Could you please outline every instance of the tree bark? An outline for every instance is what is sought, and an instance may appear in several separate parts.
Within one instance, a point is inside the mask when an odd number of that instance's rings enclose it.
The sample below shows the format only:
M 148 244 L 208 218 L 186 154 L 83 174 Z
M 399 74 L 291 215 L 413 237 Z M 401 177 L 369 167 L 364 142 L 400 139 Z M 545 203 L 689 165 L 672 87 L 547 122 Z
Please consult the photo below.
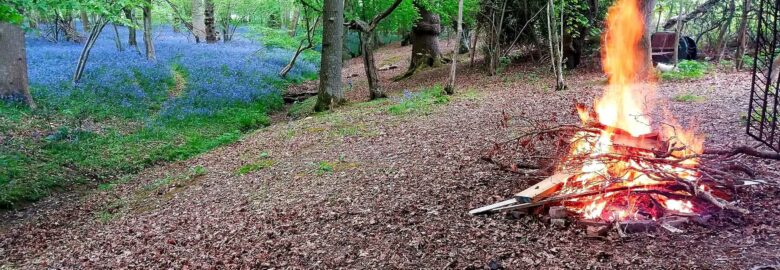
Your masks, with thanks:
M 205 22 L 205 18 L 203 6 L 203 0 L 192 0 L 192 32 L 194 36 L 197 44 L 198 43 L 206 40 Z
M 4 48 L 0 52 L 0 100 L 19 100 L 24 102 L 31 108 L 35 108 L 35 104 L 29 92 L 27 63 L 24 32 L 20 26 L 4 22 L 0 22 L 0 48 Z
M 735 66 L 737 70 L 743 69 L 744 63 L 743 59 L 746 47 L 747 28 L 748 20 L 748 16 L 752 0 L 744 0 L 742 8 L 742 12 L 740 26 L 739 26 L 737 43 L 738 45 L 735 57 Z
M 413 73 L 418 69 L 422 67 L 434 67 L 442 64 L 442 59 L 441 52 L 439 47 L 438 38 L 441 32 L 440 19 L 438 15 L 433 13 L 423 6 L 418 3 L 419 0 L 415 0 L 414 5 L 418 10 L 420 17 L 412 29 L 412 53 L 411 62 L 409 68 L 409 72 Z
M 204 20 L 205 25 L 206 41 L 208 43 L 217 43 L 217 37 L 215 19 L 214 8 L 214 4 L 213 0 L 204 0 L 205 7 L 204 14 L 205 19 Z
M 117 48 L 120 52 L 124 50 L 121 40 L 121 38 L 117 27 L 116 24 L 112 24 L 115 35 L 115 44 Z
M 148 0 L 143 7 L 143 19 L 144 33 L 143 37 L 145 45 L 146 58 L 149 60 L 156 60 L 154 45 L 153 46 L 152 27 L 152 20 L 151 15 L 152 0 Z
M 374 55 L 374 50 L 375 46 L 378 42 L 375 34 L 375 30 L 379 23 L 392 13 L 400 4 L 403 0 L 395 0 L 391 5 L 381 13 L 375 16 L 369 23 L 359 20 L 354 20 L 349 23 L 348 27 L 359 32 L 361 50 L 364 62 L 364 66 L 369 86 L 370 100 L 387 97 L 386 96 L 379 83 Z
M 681 36 L 682 29 L 684 25 L 684 21 L 676 24 L 675 33 L 675 42 L 674 51 L 672 59 L 673 64 L 676 66 L 679 62 L 679 44 Z M 681 2 L 680 7 L 680 14 L 684 14 L 684 6 Z
M 654 75 L 651 75 L 653 69 L 652 50 L 652 45 L 651 38 L 653 31 L 652 23 L 654 14 L 655 14 L 654 9 L 656 5 L 656 0 L 641 0 L 641 11 L 644 16 L 643 20 L 644 26 L 644 31 L 642 40 L 641 44 L 645 50 L 645 63 L 643 71 L 645 77 L 649 78 Z
M 293 14 L 293 16 L 291 20 L 290 29 L 288 29 L 290 37 L 295 37 L 297 34 L 298 23 L 300 19 L 300 13 L 301 13 L 300 9 L 296 9 Z
M 90 52 L 98 38 L 103 29 L 107 23 L 107 20 L 100 18 L 95 21 L 95 22 L 88 38 L 80 55 L 75 72 L 74 71 L 73 82 L 75 83 L 79 82 L 82 76 L 86 66 Z
M 129 26 L 128 29 L 128 46 L 136 48 L 137 51 L 138 49 L 138 45 L 136 35 L 136 28 L 134 27 Z M 124 11 L 126 18 L 135 24 L 135 17 L 134 17 L 131 9 L 125 7 Z
M 457 57 L 459 53 L 459 49 L 455 49 L 453 52 L 452 64 L 450 72 L 449 82 L 445 90 L 446 93 L 451 95 L 455 93 L 456 70 L 457 68 Z M 462 36 L 463 30 L 463 0 L 458 0 L 458 12 L 457 27 L 456 36 L 458 40 L 459 47 L 462 46 L 464 37 Z M 465 47 L 468 48 L 467 44 Z
M 361 42 L 361 47 L 364 64 L 364 68 L 367 76 L 367 82 L 368 80 L 370 99 L 372 100 L 380 98 L 385 98 L 386 96 L 379 83 L 375 61 L 374 56 L 374 39 L 370 36 L 373 35 L 373 31 L 369 33 L 359 33 Z
M 323 35 L 320 71 L 320 78 L 317 102 L 315 106 L 315 111 L 324 111 L 329 109 L 344 102 L 344 93 L 342 87 L 341 77 L 342 67 L 342 53 L 344 29 L 344 4 L 343 0 L 325 0 L 323 8 Z
M 679 22 L 686 23 L 704 14 L 707 14 L 712 8 L 718 4 L 722 0 L 708 0 L 697 7 L 692 12 L 685 14 L 681 14 L 677 16 L 670 18 L 663 26 L 664 30 L 668 30 L 675 26 Z
M 81 11 L 80 14 L 80 18 L 82 23 L 83 31 L 86 32 L 90 30 L 90 22 L 89 17 L 85 11 Z
M 727 45 L 727 34 L 734 16 L 735 10 L 735 0 L 730 0 L 725 20 L 719 32 L 716 50 L 715 49 L 716 56 L 715 58 L 716 62 L 720 62 L 722 59 L 726 49 Z

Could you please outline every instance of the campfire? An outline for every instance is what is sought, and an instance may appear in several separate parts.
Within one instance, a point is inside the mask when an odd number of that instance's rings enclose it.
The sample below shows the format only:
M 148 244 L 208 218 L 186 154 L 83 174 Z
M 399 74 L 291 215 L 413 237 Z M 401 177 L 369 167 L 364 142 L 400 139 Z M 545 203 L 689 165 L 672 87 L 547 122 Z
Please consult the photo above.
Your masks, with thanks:
M 565 129 L 573 133 L 568 142 L 568 151 L 556 165 L 555 174 L 508 200 L 473 210 L 472 215 L 505 210 L 525 209 L 542 206 L 557 205 L 550 213 L 562 212 L 585 221 L 607 224 L 624 223 L 650 223 L 661 224 L 665 221 L 684 219 L 701 216 L 715 209 L 728 209 L 744 213 L 748 212 L 729 203 L 730 195 L 719 180 L 700 165 L 703 148 L 703 139 L 692 131 L 684 129 L 669 115 L 660 123 L 651 123 L 649 104 L 656 86 L 646 65 L 647 56 L 641 44 L 644 28 L 641 11 L 636 0 L 620 0 L 609 11 L 602 55 L 603 67 L 609 78 L 609 83 L 601 97 L 597 99 L 592 109 L 582 105 L 576 106 L 582 125 L 575 127 L 560 127 L 549 132 Z

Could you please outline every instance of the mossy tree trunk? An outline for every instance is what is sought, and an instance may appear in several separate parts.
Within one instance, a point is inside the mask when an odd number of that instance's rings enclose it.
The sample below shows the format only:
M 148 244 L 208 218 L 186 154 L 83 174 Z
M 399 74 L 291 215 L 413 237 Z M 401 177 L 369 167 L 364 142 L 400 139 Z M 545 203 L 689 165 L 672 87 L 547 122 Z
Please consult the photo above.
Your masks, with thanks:
M 4 48 L 0 52 L 0 99 L 10 99 L 23 101 L 30 107 L 34 109 L 35 105 L 29 91 L 24 31 L 17 25 L 4 22 L 0 22 L 0 48 Z
M 442 55 L 439 46 L 438 38 L 441 32 L 441 26 L 440 19 L 438 15 L 430 11 L 418 1 L 414 1 L 414 5 L 419 12 L 420 18 L 415 24 L 412 30 L 412 56 L 407 76 L 413 73 L 423 67 L 433 67 L 440 66 L 443 62 Z

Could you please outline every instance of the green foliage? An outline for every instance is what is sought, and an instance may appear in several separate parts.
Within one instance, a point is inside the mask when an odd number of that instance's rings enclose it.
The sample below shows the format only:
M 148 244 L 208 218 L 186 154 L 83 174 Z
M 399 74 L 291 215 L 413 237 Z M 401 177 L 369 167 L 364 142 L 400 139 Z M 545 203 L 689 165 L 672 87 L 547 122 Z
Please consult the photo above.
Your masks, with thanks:
M 316 104 L 317 97 L 311 97 L 303 101 L 296 102 L 290 107 L 287 114 L 291 117 L 295 119 L 300 119 L 311 115 L 315 113 L 314 108 Z
M 335 163 L 327 161 L 321 161 L 317 163 L 317 174 L 320 175 L 333 172 L 335 169 Z
M 678 67 L 679 71 L 675 72 L 666 72 L 662 73 L 662 80 L 668 80 L 673 81 L 678 80 L 697 79 L 703 77 L 709 69 L 708 63 L 690 60 L 681 60 L 677 67 Z
M 266 152 L 262 152 L 259 156 L 258 160 L 251 162 L 240 167 L 236 170 L 236 174 L 240 176 L 271 167 L 277 162 L 272 159 L 270 159 L 270 155 Z
M 696 95 L 692 93 L 684 93 L 686 94 L 682 94 L 676 95 L 673 99 L 674 101 L 681 102 L 689 103 L 692 102 L 696 102 L 700 101 L 704 99 L 704 97 Z
M 433 106 L 439 104 L 445 104 L 449 102 L 449 96 L 445 94 L 441 85 L 438 84 L 430 88 L 424 90 L 418 93 L 411 93 L 407 92 L 399 103 L 391 106 L 387 110 L 394 115 L 400 115 L 414 113 L 426 113 L 430 112 Z
M 100 100 L 93 92 L 86 92 L 63 99 L 44 96 L 37 96 L 38 109 L 32 111 L 18 104 L 0 103 L 0 134 L 41 134 L 40 138 L 29 136 L 9 136 L 10 140 L 0 146 L 0 183 L 0 208 L 7 208 L 24 201 L 34 201 L 47 195 L 52 189 L 90 181 L 105 182 L 99 188 L 103 190 L 110 190 L 119 183 L 126 181 L 125 177 L 155 164 L 186 159 L 217 147 L 235 142 L 245 133 L 270 124 L 269 111 L 281 108 L 283 102 L 280 96 L 276 95 L 248 105 L 237 106 L 209 116 L 192 116 L 181 119 L 173 118 L 166 120 L 146 119 L 140 108 L 116 106 L 96 106 L 95 100 Z M 152 95 L 149 106 L 158 108 L 167 100 L 165 91 L 159 99 Z M 202 169 L 193 169 L 196 175 L 202 173 Z M 142 85 L 148 82 L 138 82 Z

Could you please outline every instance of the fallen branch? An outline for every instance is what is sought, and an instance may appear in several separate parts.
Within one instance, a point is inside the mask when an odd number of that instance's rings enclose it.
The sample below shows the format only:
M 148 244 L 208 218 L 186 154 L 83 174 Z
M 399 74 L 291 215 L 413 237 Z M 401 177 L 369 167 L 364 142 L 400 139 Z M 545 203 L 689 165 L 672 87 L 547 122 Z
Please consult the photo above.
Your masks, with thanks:
M 704 151 L 704 155 L 721 155 L 729 157 L 734 156 L 739 154 L 743 154 L 749 156 L 765 159 L 780 160 L 780 153 L 776 153 L 770 152 L 760 151 L 752 147 L 747 146 L 743 145 L 730 150 L 708 149 Z

